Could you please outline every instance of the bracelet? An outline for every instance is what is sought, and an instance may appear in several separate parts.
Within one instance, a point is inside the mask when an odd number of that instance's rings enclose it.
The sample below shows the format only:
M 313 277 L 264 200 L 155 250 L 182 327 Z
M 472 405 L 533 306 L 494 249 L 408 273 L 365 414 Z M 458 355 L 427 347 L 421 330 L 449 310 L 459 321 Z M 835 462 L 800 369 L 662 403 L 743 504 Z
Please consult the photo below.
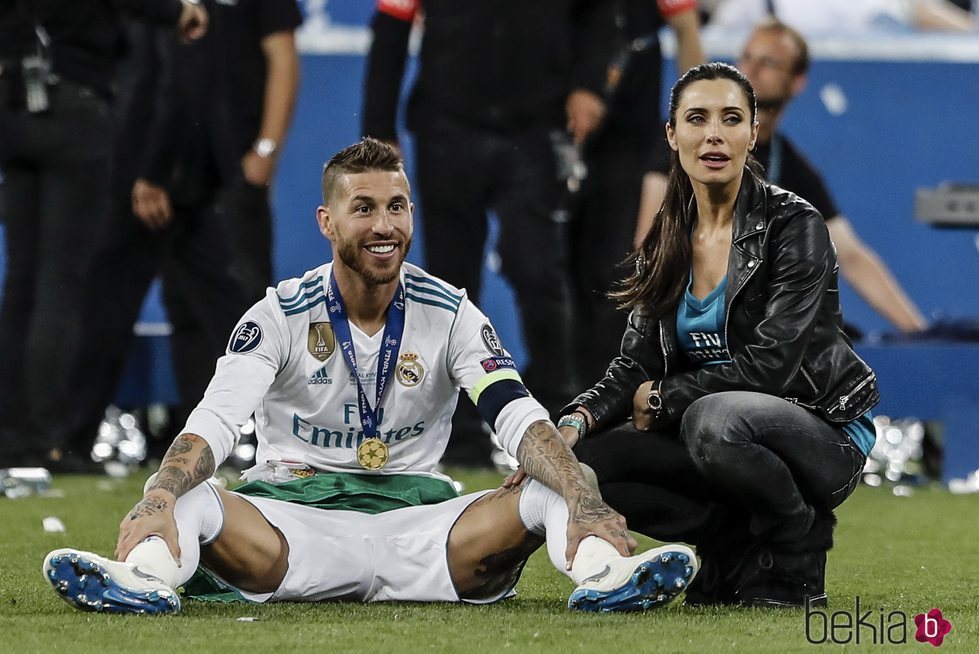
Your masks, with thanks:
M 562 416 L 557 423 L 558 428 L 566 426 L 574 427 L 577 430 L 579 439 L 583 438 L 587 429 L 584 417 L 579 412 L 575 412 Z

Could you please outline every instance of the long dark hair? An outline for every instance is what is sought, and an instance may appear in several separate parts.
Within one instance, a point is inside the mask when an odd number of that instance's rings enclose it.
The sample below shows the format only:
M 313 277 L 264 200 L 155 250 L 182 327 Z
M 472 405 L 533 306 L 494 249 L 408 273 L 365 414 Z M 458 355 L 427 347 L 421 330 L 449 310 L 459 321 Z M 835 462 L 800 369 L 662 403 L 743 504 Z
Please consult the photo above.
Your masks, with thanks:
M 690 233 L 692 218 L 690 207 L 694 195 L 689 177 L 682 167 L 677 152 L 673 150 L 664 201 L 641 245 L 623 262 L 631 272 L 610 295 L 623 309 L 633 309 L 643 305 L 648 306 L 654 315 L 660 315 L 679 301 L 686 283 L 692 260 Z M 733 66 L 718 62 L 700 64 L 688 70 L 675 84 L 671 90 L 669 108 L 669 125 L 675 130 L 679 103 L 686 88 L 696 81 L 723 79 L 731 80 L 741 88 L 750 109 L 750 123 L 754 124 L 756 117 L 756 102 L 754 90 L 745 76 Z M 754 160 L 749 153 L 749 171 Z

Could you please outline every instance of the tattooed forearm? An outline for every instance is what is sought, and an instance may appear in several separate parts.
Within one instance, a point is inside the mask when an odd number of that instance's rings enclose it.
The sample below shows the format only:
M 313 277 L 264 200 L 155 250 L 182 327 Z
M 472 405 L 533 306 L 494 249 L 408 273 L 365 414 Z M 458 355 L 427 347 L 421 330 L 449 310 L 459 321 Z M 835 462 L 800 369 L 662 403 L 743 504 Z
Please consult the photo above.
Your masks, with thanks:
M 182 434 L 176 438 L 169 448 L 165 456 L 165 458 L 175 457 L 181 454 L 185 454 L 191 451 L 194 445 L 194 440 L 199 440 L 199 437 L 187 434 Z
M 174 496 L 179 497 L 193 486 L 192 476 L 186 471 L 174 466 L 163 463 L 151 488 L 152 490 L 161 489 L 171 492 Z
M 517 451 L 517 459 L 528 475 L 567 498 L 572 495 L 591 494 L 583 476 L 579 463 L 552 423 L 548 421 L 539 421 L 532 424 L 525 433 Z
M 571 519 L 581 522 L 598 522 L 604 519 L 616 517 L 617 513 L 601 500 L 597 495 L 585 494 L 580 499 L 575 505 Z
M 195 434 L 182 434 L 176 438 L 165 455 L 156 478 L 148 491 L 160 489 L 172 493 L 175 497 L 179 497 L 195 486 L 207 479 L 214 473 L 216 467 L 213 453 L 205 440 Z
M 136 520 L 143 517 L 147 517 L 166 510 L 169 506 L 169 502 L 165 499 L 147 498 L 139 502 L 132 510 L 129 515 L 129 520 Z
M 201 439 L 204 444 L 204 447 L 200 454 L 195 467 L 195 474 L 196 482 L 204 481 L 212 476 L 216 468 L 214 456 L 208 444 Z

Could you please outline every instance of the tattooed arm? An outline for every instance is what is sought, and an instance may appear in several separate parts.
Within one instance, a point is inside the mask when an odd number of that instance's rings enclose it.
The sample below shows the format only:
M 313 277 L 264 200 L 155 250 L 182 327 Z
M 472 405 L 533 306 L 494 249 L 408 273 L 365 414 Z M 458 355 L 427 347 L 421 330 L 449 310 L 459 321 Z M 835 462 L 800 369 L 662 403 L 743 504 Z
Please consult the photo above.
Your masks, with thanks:
M 176 438 L 165 455 L 154 480 L 146 489 L 142 498 L 122 521 L 115 554 L 117 560 L 124 560 L 134 546 L 146 538 L 155 535 L 164 539 L 175 559 L 180 562 L 180 552 L 173 510 L 177 499 L 194 487 L 211 477 L 215 470 L 215 460 L 210 447 L 204 439 L 194 434 L 185 433 Z
M 566 555 L 568 570 L 575 556 L 579 541 L 589 535 L 595 535 L 609 542 L 625 556 L 631 555 L 638 543 L 628 534 L 625 519 L 602 500 L 597 489 L 587 483 L 579 463 L 571 450 L 554 425 L 548 421 L 536 421 L 526 430 L 517 450 L 517 458 L 526 474 L 561 495 L 567 503 L 569 511 L 568 540 Z

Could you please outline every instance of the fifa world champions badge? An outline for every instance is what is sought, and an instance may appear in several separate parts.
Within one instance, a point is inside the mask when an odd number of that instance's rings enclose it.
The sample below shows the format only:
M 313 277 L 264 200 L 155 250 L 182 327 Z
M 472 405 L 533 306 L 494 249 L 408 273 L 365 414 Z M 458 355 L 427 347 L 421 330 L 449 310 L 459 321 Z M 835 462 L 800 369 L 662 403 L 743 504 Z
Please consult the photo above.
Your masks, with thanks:
M 307 337 L 307 349 L 310 354 L 321 362 L 325 362 L 333 353 L 336 349 L 336 338 L 332 326 L 329 322 L 316 322 L 310 324 Z

